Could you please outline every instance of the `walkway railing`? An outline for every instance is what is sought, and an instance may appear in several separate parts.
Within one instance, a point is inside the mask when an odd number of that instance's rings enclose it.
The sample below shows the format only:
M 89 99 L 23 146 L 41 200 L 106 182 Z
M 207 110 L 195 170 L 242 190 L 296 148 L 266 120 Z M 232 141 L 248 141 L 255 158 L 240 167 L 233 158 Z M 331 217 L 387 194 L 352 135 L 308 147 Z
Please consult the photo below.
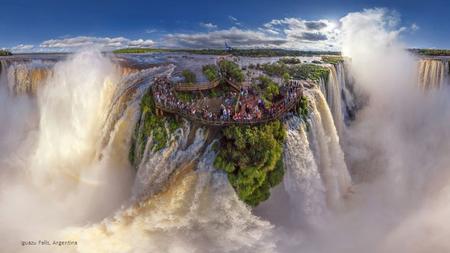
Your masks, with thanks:
M 295 107 L 302 95 L 302 88 L 298 88 L 296 92 L 297 96 L 291 99 L 282 107 L 283 109 L 277 111 L 272 114 L 269 114 L 268 116 L 257 119 L 241 119 L 237 120 L 229 119 L 231 120 L 212 119 L 206 118 L 201 116 L 201 115 L 189 113 L 188 111 L 167 105 L 165 103 L 156 101 L 155 102 L 156 107 L 161 110 L 166 112 L 175 114 L 194 122 L 204 125 L 215 126 L 243 125 L 256 125 L 266 123 L 280 118 Z M 275 108 L 279 107 L 282 103 L 283 105 L 285 101 L 281 101 L 275 104 Z
M 194 83 L 196 84 L 188 83 L 181 83 L 174 86 L 175 91 L 199 91 L 208 90 L 214 88 L 218 86 L 220 82 L 218 80 L 214 80 L 216 81 L 201 83 Z

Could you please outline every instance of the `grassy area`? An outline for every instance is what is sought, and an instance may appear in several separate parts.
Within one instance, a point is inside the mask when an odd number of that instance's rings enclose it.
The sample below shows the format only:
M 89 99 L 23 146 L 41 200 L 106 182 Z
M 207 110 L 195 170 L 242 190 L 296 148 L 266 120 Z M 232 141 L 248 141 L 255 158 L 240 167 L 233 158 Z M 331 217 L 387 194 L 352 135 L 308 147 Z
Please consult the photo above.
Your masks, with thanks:
M 344 58 L 341 56 L 322 56 L 321 58 L 323 62 L 335 65 L 339 63 L 340 63 L 344 62 Z
M 139 121 L 136 125 L 134 133 L 132 137 L 132 141 L 129 154 L 129 160 L 134 166 L 138 165 L 144 154 L 145 146 L 150 136 L 153 138 L 153 144 L 151 150 L 155 152 L 167 146 L 168 141 L 172 133 L 182 125 L 172 116 L 164 117 L 158 117 L 155 113 L 155 105 L 150 88 L 142 98 L 140 106 L 141 112 L 141 117 Z
M 281 121 L 276 121 L 258 126 L 232 126 L 224 128 L 222 131 L 223 136 L 220 143 L 218 154 L 214 162 L 214 166 L 225 171 L 228 175 L 229 181 L 236 191 L 238 195 L 243 201 L 252 206 L 256 206 L 261 202 L 268 199 L 270 195 L 270 189 L 281 182 L 284 174 L 284 167 L 282 161 L 283 142 L 286 137 L 286 131 Z
M 450 56 L 450 50 L 448 49 L 409 49 L 409 51 L 414 53 L 417 54 L 427 56 Z
M 195 73 L 187 69 L 186 69 L 182 71 L 181 75 L 183 76 L 185 84 L 186 83 L 188 83 L 193 84 L 197 82 L 197 79 Z
M 301 62 L 301 60 L 297 58 L 291 57 L 286 57 L 279 59 L 280 64 L 281 63 L 288 64 L 300 64 Z
M 340 52 L 328 51 L 302 51 L 296 50 L 274 49 L 234 49 L 230 50 L 216 49 L 171 49 L 149 48 L 126 48 L 113 51 L 113 52 L 118 54 L 127 53 L 141 53 L 164 52 L 183 52 L 195 54 L 212 55 L 229 55 L 255 57 L 275 57 L 292 56 L 308 56 L 331 55 L 340 55 Z
M 113 53 L 120 54 L 141 54 L 146 53 L 163 52 L 167 52 L 171 50 L 162 49 L 150 48 L 125 48 L 123 49 L 114 50 Z
M 329 68 L 315 64 L 303 64 L 289 65 L 282 63 L 278 62 L 278 63 L 267 64 L 263 64 L 258 67 L 265 73 L 270 76 L 274 76 L 281 77 L 286 76 L 286 74 L 295 79 L 310 79 L 314 81 L 318 81 L 321 79 L 327 81 L 329 72 Z
M 5 50 L 0 50 L 0 56 L 10 56 L 13 54 L 9 51 Z
M 302 96 L 300 100 L 299 105 L 297 109 L 297 114 L 306 122 L 307 119 L 309 115 L 309 111 L 308 106 L 309 106 L 309 102 L 306 96 Z

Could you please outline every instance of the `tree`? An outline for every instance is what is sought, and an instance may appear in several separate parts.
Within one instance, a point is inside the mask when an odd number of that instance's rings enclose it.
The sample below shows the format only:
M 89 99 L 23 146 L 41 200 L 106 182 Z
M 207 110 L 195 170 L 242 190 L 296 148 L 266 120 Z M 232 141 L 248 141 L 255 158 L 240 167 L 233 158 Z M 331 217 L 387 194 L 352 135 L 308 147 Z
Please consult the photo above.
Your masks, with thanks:
M 195 73 L 194 73 L 191 71 L 187 69 L 186 69 L 181 72 L 183 73 L 181 73 L 184 78 L 184 81 L 187 83 L 196 83 L 196 77 Z
M 285 72 L 282 76 L 284 83 L 286 83 L 287 84 L 291 78 L 291 77 L 288 72 Z
M 0 56 L 11 56 L 12 54 L 10 51 L 2 49 L 0 49 Z
M 244 75 L 238 64 L 235 63 L 231 61 L 225 60 L 223 60 L 219 62 L 219 70 L 222 77 L 226 78 L 230 78 L 234 80 L 235 81 L 240 82 L 244 81 Z
M 207 64 L 209 65 L 205 65 L 202 67 L 202 71 L 206 78 L 211 82 L 218 79 L 219 77 L 219 72 L 217 66 L 212 64 Z
M 263 95 L 266 100 L 273 101 L 274 97 L 279 95 L 279 87 L 277 83 L 276 83 L 271 79 L 265 76 L 262 76 L 259 78 L 261 83 L 260 84 L 261 88 L 263 91 Z
M 224 129 L 218 154 L 214 162 L 215 167 L 224 170 L 228 175 L 229 181 L 236 191 L 239 197 L 248 204 L 254 206 L 267 199 L 270 195 L 270 188 L 280 183 L 283 177 L 284 171 L 283 165 L 281 161 L 282 151 L 282 146 L 287 133 L 279 120 L 259 126 L 231 126 Z

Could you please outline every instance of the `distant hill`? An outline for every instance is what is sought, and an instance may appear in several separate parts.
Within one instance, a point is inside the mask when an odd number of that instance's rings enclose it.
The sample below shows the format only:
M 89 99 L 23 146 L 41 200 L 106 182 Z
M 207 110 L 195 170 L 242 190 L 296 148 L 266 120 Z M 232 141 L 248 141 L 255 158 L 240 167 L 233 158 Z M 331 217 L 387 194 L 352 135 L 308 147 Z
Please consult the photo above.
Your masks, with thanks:
M 229 50 L 215 49 L 168 49 L 146 48 L 125 48 L 113 51 L 113 53 L 120 54 L 146 53 L 161 52 L 183 52 L 195 54 L 212 55 L 229 55 L 255 57 L 272 57 L 295 56 L 309 56 L 332 55 L 340 55 L 340 52 L 330 51 L 304 51 L 296 50 L 274 49 L 233 49 Z

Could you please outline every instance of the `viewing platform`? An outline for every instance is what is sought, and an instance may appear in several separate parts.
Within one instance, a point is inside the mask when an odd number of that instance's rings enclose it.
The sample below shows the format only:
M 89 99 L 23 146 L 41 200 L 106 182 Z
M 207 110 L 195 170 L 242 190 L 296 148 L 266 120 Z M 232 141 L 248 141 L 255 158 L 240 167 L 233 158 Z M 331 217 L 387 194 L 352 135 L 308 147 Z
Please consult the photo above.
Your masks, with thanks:
M 174 92 L 179 91 L 193 91 L 206 90 L 217 87 L 220 82 L 216 81 L 209 83 L 203 83 L 198 85 L 192 84 L 184 84 L 172 85 L 169 80 L 159 78 L 152 87 L 152 91 L 156 108 L 156 114 L 161 116 L 165 113 L 170 113 L 197 123 L 202 125 L 213 126 L 248 125 L 254 125 L 263 124 L 275 120 L 283 118 L 288 112 L 296 109 L 303 94 L 303 88 L 312 86 L 307 80 L 294 80 L 289 82 L 284 88 L 285 92 L 280 100 L 273 103 L 267 108 L 259 104 L 255 106 L 255 100 L 260 101 L 262 100 L 253 95 L 249 100 L 254 104 L 239 101 L 245 101 L 241 96 L 241 94 L 236 92 L 236 103 L 227 107 L 232 109 L 232 114 L 228 108 L 228 116 L 219 113 L 213 113 L 207 109 L 201 108 L 194 102 L 184 102 L 177 99 Z M 224 100 L 221 111 L 227 112 Z M 226 81 L 230 86 L 235 85 L 239 87 L 236 83 Z M 242 113 L 246 115 L 242 117 L 238 116 Z M 245 112 L 250 110 L 251 113 Z

